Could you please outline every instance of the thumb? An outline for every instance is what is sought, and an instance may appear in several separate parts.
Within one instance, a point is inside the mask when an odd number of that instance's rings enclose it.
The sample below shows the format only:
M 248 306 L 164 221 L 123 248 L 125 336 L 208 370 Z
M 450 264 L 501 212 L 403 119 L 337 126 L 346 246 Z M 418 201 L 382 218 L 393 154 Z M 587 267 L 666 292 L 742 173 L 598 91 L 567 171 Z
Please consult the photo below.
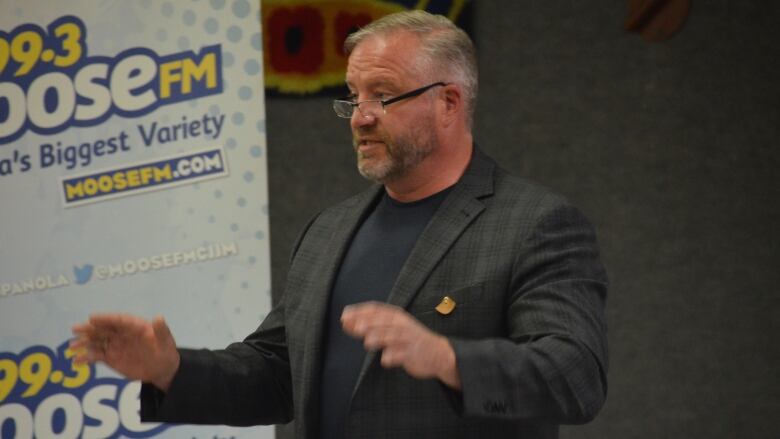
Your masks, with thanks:
M 175 342 L 172 334 L 168 326 L 163 317 L 159 315 L 153 318 L 152 325 L 155 337 L 158 342 L 163 345 L 169 345 L 171 344 L 175 346 Z
M 179 367 L 180 359 L 173 336 L 167 324 L 162 316 L 156 316 L 152 322 L 152 327 L 159 351 L 158 359 L 160 363 L 156 365 L 156 372 L 150 378 L 150 382 L 163 391 L 167 392 L 176 373 Z

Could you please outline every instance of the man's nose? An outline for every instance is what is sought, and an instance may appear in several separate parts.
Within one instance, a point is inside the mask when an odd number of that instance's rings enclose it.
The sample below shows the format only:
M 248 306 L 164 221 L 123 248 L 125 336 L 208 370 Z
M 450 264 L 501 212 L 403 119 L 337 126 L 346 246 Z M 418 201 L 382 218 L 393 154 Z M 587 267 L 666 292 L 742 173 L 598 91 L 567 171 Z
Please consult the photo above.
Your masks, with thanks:
M 362 127 L 369 126 L 375 124 L 377 117 L 369 112 L 365 113 L 361 111 L 360 107 L 355 107 L 354 111 L 350 120 L 351 125 L 353 129 L 358 129 Z

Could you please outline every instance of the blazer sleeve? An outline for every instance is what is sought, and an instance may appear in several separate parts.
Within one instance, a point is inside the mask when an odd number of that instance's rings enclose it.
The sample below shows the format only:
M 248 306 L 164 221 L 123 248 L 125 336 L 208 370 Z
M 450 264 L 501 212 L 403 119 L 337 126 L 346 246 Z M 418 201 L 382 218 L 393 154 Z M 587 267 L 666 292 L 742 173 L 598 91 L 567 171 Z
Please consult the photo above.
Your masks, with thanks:
M 594 230 L 587 220 L 575 207 L 555 197 L 552 203 L 546 203 L 530 232 L 523 238 L 515 261 L 507 296 L 506 318 L 509 337 L 489 339 L 451 339 L 462 384 L 462 391 L 455 404 L 464 416 L 472 416 L 511 419 L 541 419 L 564 424 L 583 423 L 593 419 L 604 403 L 607 390 L 607 352 L 606 327 L 604 311 L 607 286 L 606 273 L 600 261 Z
M 181 363 L 168 392 L 164 393 L 148 383 L 142 384 L 141 397 L 141 420 L 147 422 L 168 422 L 198 424 L 222 424 L 239 426 L 287 423 L 294 418 L 291 375 L 285 328 L 285 295 L 258 328 L 242 342 L 232 344 L 223 350 L 192 349 L 180 348 Z M 310 219 L 294 243 L 290 258 L 291 262 L 295 257 L 302 241 L 311 226 L 320 213 Z
M 242 342 L 232 344 L 222 350 L 197 350 L 180 348 L 181 364 L 168 392 L 164 393 L 149 384 L 143 383 L 141 394 L 141 420 L 145 421 L 199 424 L 221 424 L 241 426 L 290 422 L 293 416 L 292 399 L 292 388 L 283 321 L 284 304 L 280 303 L 269 314 L 258 329 Z

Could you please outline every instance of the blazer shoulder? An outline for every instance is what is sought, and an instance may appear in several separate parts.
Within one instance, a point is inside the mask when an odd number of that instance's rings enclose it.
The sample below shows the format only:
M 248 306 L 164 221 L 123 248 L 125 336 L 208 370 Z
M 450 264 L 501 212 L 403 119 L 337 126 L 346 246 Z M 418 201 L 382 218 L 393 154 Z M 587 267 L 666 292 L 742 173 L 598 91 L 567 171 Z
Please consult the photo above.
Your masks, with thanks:
M 294 259 L 297 253 L 306 234 L 313 224 L 322 213 L 324 211 L 320 211 L 311 217 L 298 235 L 294 243 L 290 255 L 289 260 L 290 264 Z
M 308 233 L 315 230 L 320 231 L 333 229 L 339 226 L 345 210 L 362 209 L 377 195 L 381 186 L 375 185 L 336 204 L 320 211 L 311 217 L 298 236 L 293 246 L 290 258 L 292 262 Z
M 497 166 L 495 173 L 495 197 L 512 205 L 518 208 L 523 209 L 539 210 L 543 211 L 563 207 L 573 207 L 572 202 L 566 197 L 550 188 L 539 183 L 526 178 L 512 174 Z

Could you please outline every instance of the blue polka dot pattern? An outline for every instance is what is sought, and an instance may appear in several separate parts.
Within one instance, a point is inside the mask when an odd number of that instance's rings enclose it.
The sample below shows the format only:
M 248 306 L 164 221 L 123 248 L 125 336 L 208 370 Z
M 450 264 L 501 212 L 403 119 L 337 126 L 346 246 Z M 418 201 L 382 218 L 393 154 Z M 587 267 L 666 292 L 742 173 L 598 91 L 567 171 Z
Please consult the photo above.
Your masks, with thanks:
M 239 90 L 238 95 L 240 99 L 246 101 L 252 98 L 252 91 L 251 87 L 246 86 L 242 86 Z
M 188 10 L 183 13 L 182 17 L 183 21 L 186 25 L 191 26 L 195 23 L 196 19 L 196 15 L 195 14 L 192 10 Z
M 225 51 L 222 55 L 223 66 L 227 67 L 231 67 L 234 65 L 235 61 L 234 55 L 231 52 Z
M 235 0 L 232 6 L 232 10 L 235 16 L 239 18 L 243 18 L 249 15 L 250 11 L 250 6 L 247 0 Z
M 173 14 L 174 10 L 173 6 L 170 2 L 166 2 L 162 4 L 161 8 L 161 12 L 163 16 L 168 17 L 170 18 Z
M 251 36 L 251 44 L 254 49 L 258 51 L 262 51 L 262 41 L 260 33 L 256 33 Z
M 235 43 L 239 41 L 242 37 L 242 29 L 237 26 L 233 25 L 228 28 L 226 36 L 227 36 L 228 40 Z
M 257 60 L 252 59 L 245 61 L 244 68 L 245 72 L 249 75 L 257 75 L 260 71 L 260 66 Z
M 216 10 L 221 10 L 225 5 L 225 0 L 210 0 L 210 4 L 213 9 Z
M 219 24 L 217 20 L 212 17 L 209 17 L 204 23 L 204 28 L 206 32 L 210 34 L 214 34 L 218 31 L 219 27 Z
M 170 145 L 172 154 L 190 147 L 190 140 L 194 149 L 222 145 L 232 178 L 216 179 L 193 185 L 172 207 L 178 207 L 183 226 L 171 236 L 190 245 L 199 240 L 206 246 L 226 239 L 234 241 L 243 248 L 235 266 L 240 270 L 228 274 L 221 264 L 218 271 L 211 271 L 213 281 L 227 289 L 241 288 L 240 295 L 255 297 L 264 291 L 269 295 L 267 281 L 261 278 L 266 271 L 267 223 L 256 224 L 258 215 L 265 221 L 268 217 L 267 199 L 257 192 L 257 187 L 264 188 L 266 147 L 265 137 L 266 127 L 262 104 L 263 58 L 264 43 L 260 26 L 260 0 L 205 0 L 187 1 L 165 0 L 138 0 L 129 3 L 134 8 L 146 8 L 145 13 L 154 17 L 144 31 L 152 41 L 158 44 L 158 53 L 174 53 L 178 51 L 200 52 L 205 46 L 220 44 L 222 93 L 184 101 L 154 114 L 158 127 L 176 125 L 185 115 L 188 122 L 200 120 L 204 114 L 224 121 L 219 137 L 215 137 L 215 131 L 208 135 L 202 132 L 198 139 L 178 140 Z M 103 52 L 131 47 L 120 39 L 108 39 L 100 44 Z M 213 303 L 236 313 L 235 318 L 240 320 L 245 305 L 228 304 L 225 296 Z M 195 268 L 209 273 L 208 263 Z M 208 204 L 197 204 L 204 198 L 208 198 Z M 212 229 L 216 234 L 203 233 Z
M 190 42 L 188 38 L 184 36 L 182 36 L 178 38 L 177 43 L 178 47 L 182 50 L 186 50 L 190 48 Z

